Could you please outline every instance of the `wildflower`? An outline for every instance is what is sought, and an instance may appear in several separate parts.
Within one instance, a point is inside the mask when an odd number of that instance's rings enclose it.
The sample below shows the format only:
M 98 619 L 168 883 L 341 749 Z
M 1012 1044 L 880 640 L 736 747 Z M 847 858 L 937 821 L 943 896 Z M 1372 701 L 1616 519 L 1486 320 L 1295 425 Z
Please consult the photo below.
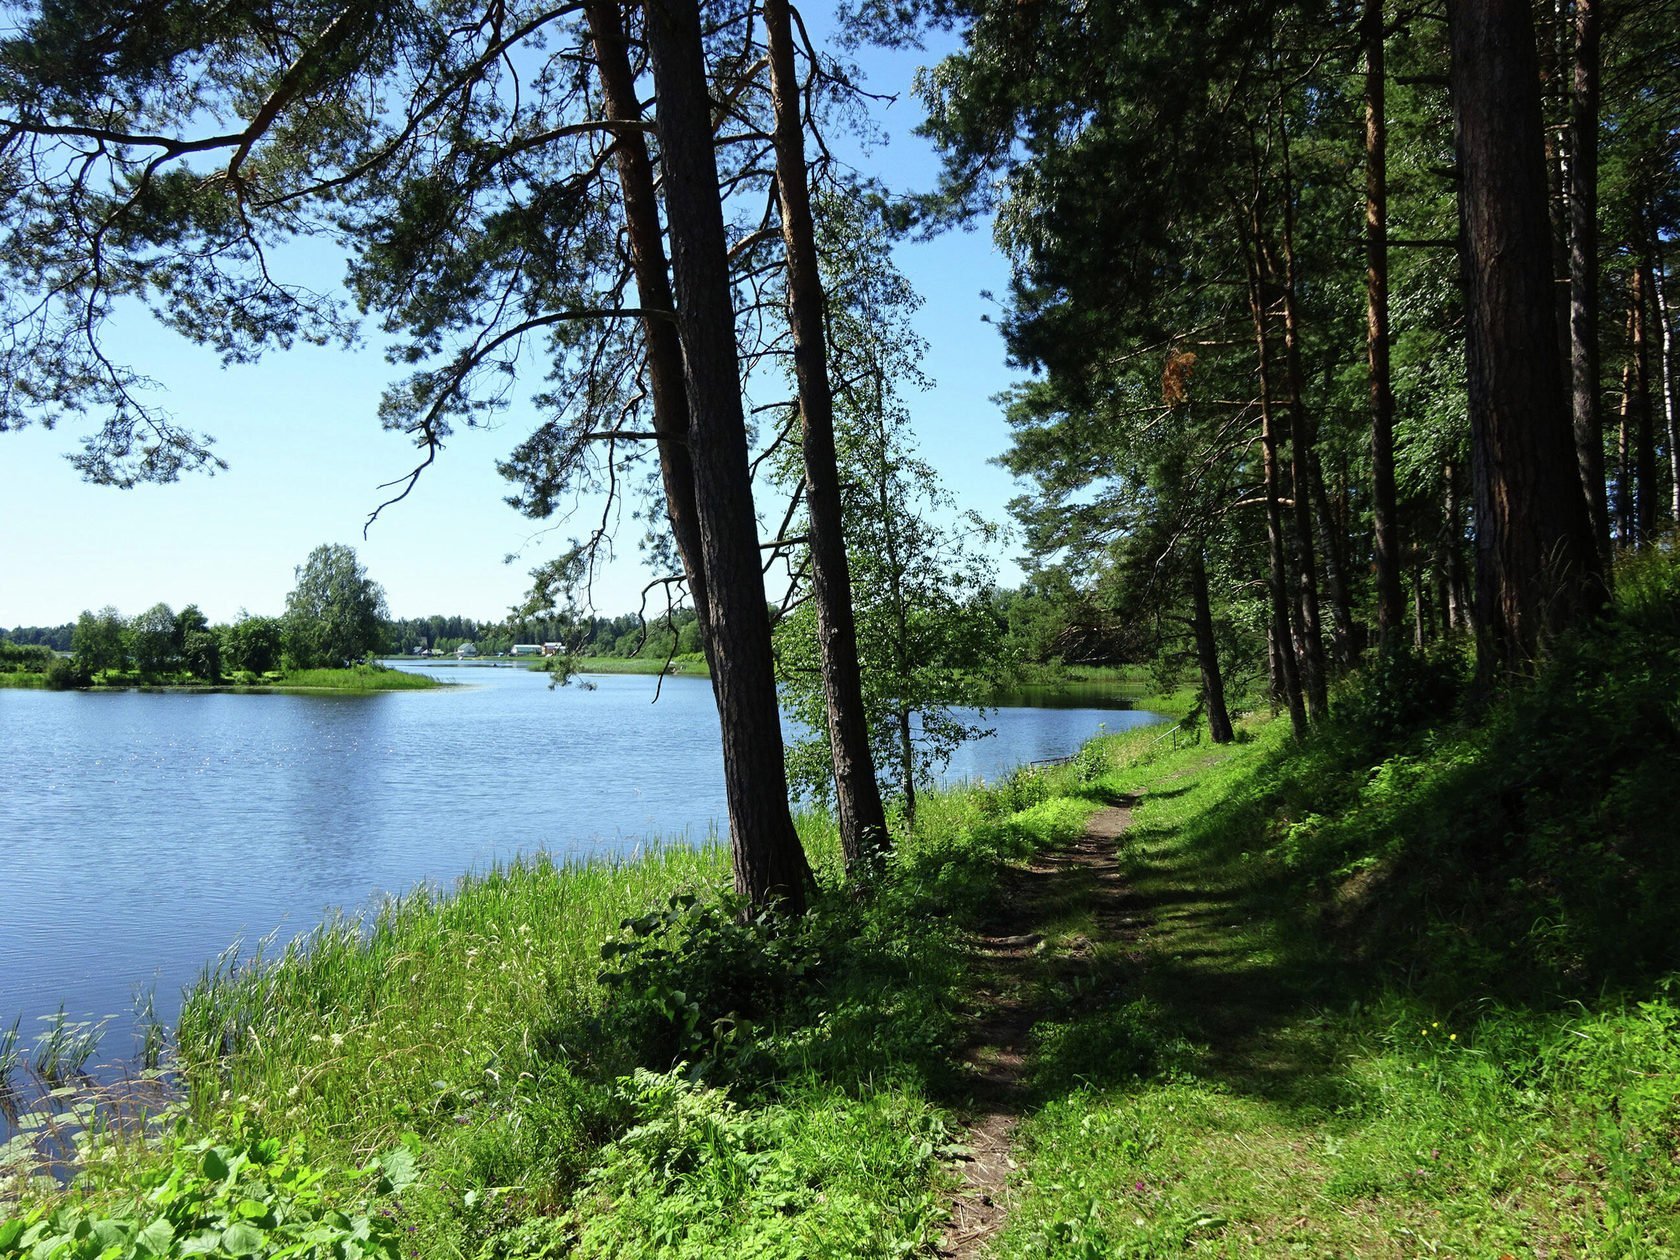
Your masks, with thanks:
M 1449 1041 L 1457 1042 L 1458 1036 L 1456 1033 L 1451 1033 L 1453 1034 L 1449 1034 Z

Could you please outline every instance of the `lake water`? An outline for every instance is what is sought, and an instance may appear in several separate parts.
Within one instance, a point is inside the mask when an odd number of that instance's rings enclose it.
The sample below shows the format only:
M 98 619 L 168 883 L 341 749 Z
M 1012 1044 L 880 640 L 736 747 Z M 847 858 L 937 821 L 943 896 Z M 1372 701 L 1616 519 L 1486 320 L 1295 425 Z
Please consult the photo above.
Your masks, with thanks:
M 652 676 L 601 676 L 551 691 L 545 676 L 517 668 L 435 668 L 437 676 L 465 685 L 434 691 L 348 696 L 0 691 L 0 889 L 0 1034 L 21 1016 L 20 1041 L 29 1046 L 61 1001 L 72 1018 L 116 1016 L 101 1057 L 124 1056 L 137 989 L 155 988 L 157 1015 L 173 1023 L 183 986 L 231 942 L 305 932 L 333 907 L 356 909 L 424 882 L 447 886 L 463 874 L 539 850 L 570 858 L 627 853 L 652 839 L 702 841 L 726 817 L 717 717 L 705 679 L 667 678 L 656 705 Z M 995 777 L 1022 762 L 1070 754 L 1104 724 L 1113 731 L 1153 720 L 1150 714 L 1120 709 L 1013 707 L 992 711 L 985 720 L 998 734 L 960 749 L 948 777 Z

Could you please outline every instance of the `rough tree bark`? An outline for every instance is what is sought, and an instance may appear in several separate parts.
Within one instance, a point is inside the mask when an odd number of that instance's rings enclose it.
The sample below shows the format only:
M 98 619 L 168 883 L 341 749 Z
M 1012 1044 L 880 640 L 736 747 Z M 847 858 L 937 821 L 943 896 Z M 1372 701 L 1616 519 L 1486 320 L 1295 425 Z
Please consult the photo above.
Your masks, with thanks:
M 736 888 L 755 906 L 778 902 L 793 912 L 803 911 L 810 871 L 791 820 L 774 675 L 769 618 L 761 575 L 720 196 L 697 0 L 647 0 L 647 44 L 658 105 L 657 125 L 690 424 L 690 443 L 703 565 L 710 598 L 714 648 L 714 690 L 719 708 Z
M 1382 0 L 1367 0 L 1361 27 L 1367 61 L 1365 82 L 1367 367 L 1373 479 L 1373 517 L 1378 643 L 1388 645 L 1398 633 L 1405 615 L 1401 580 L 1394 459 L 1394 414 L 1389 345 L 1385 84 L 1385 36 Z
M 812 582 L 841 842 L 848 870 L 862 871 L 873 863 L 889 842 L 883 805 L 870 750 L 853 613 L 849 567 L 842 525 L 841 485 L 837 462 L 824 320 L 826 303 L 819 273 L 788 0 L 765 0 L 762 6 L 771 74 L 779 208 L 787 259 L 789 309 L 800 403 Z
M 1573 79 L 1570 110 L 1570 364 L 1573 431 L 1578 469 L 1602 571 L 1610 572 L 1611 551 L 1599 387 L 1600 363 L 1598 337 L 1599 286 L 1597 213 L 1600 29 L 1598 0 L 1576 0 Z
M 1233 742 L 1234 731 L 1227 707 L 1212 618 L 1204 554 L 1198 544 L 1190 553 L 1190 573 L 1193 603 L 1193 622 L 1198 662 L 1211 739 L 1220 744 Z
M 689 412 L 674 304 L 663 241 L 653 169 L 642 127 L 643 115 L 629 56 L 620 0 L 587 0 L 585 10 L 596 58 L 607 118 L 629 124 L 615 139 L 615 152 L 625 213 L 626 229 L 641 309 L 656 313 L 642 318 L 654 425 L 667 514 L 686 576 L 690 599 L 698 620 L 703 648 L 715 674 L 710 613 L 689 446 Z
M 1530 668 L 1547 638 L 1594 614 L 1605 601 L 1604 579 L 1573 458 L 1574 446 L 1565 407 L 1554 303 L 1534 30 L 1529 0 L 1450 0 L 1448 7 L 1455 145 L 1460 176 L 1460 214 L 1466 251 L 1468 397 L 1475 470 L 1479 652 L 1484 675 Z

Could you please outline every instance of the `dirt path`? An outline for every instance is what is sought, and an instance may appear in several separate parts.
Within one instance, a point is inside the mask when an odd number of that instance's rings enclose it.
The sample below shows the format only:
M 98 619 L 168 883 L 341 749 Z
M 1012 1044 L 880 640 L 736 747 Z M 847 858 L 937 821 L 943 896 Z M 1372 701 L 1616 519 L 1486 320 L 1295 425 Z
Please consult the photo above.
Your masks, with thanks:
M 1128 912 L 1125 883 L 1116 857 L 1116 839 L 1130 826 L 1133 798 L 1097 811 L 1082 837 L 1069 847 L 1042 854 L 1003 883 L 998 910 L 975 940 L 976 996 L 980 1009 L 962 1058 L 972 1075 L 966 1144 L 971 1155 L 961 1164 L 962 1182 L 951 1195 L 951 1220 L 938 1248 L 940 1256 L 962 1258 L 979 1256 L 1006 1218 L 1013 1134 L 1030 1100 L 1029 1057 L 1032 1027 L 1051 1012 L 1051 999 L 1057 987 L 1087 970 L 1096 944 L 1120 940 L 1137 930 L 1135 915 Z M 1058 924 L 1080 922 L 1088 930 L 1051 941 Z

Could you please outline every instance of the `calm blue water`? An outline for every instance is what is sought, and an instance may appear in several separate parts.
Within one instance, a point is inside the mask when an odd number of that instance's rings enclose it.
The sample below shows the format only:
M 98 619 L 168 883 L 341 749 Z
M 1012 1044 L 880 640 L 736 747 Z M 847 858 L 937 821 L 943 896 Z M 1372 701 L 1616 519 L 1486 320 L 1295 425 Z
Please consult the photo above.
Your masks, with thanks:
M 61 1001 L 73 1018 L 116 1016 L 105 1056 L 121 1056 L 137 988 L 155 986 L 157 1014 L 172 1022 L 182 987 L 231 942 L 306 931 L 333 907 L 354 909 L 425 882 L 446 886 L 468 871 L 541 849 L 562 857 L 625 853 L 652 838 L 703 840 L 725 815 L 717 719 L 704 679 L 669 678 L 656 705 L 653 677 L 601 676 L 557 691 L 523 668 L 441 668 L 436 675 L 465 685 L 429 692 L 336 696 L 0 691 L 0 1030 L 20 1015 L 26 1045 Z M 985 719 L 998 735 L 960 750 L 949 777 L 993 777 L 1022 762 L 1072 753 L 1104 723 L 1112 731 L 1149 721 L 1148 713 L 1087 708 L 1005 708 Z

